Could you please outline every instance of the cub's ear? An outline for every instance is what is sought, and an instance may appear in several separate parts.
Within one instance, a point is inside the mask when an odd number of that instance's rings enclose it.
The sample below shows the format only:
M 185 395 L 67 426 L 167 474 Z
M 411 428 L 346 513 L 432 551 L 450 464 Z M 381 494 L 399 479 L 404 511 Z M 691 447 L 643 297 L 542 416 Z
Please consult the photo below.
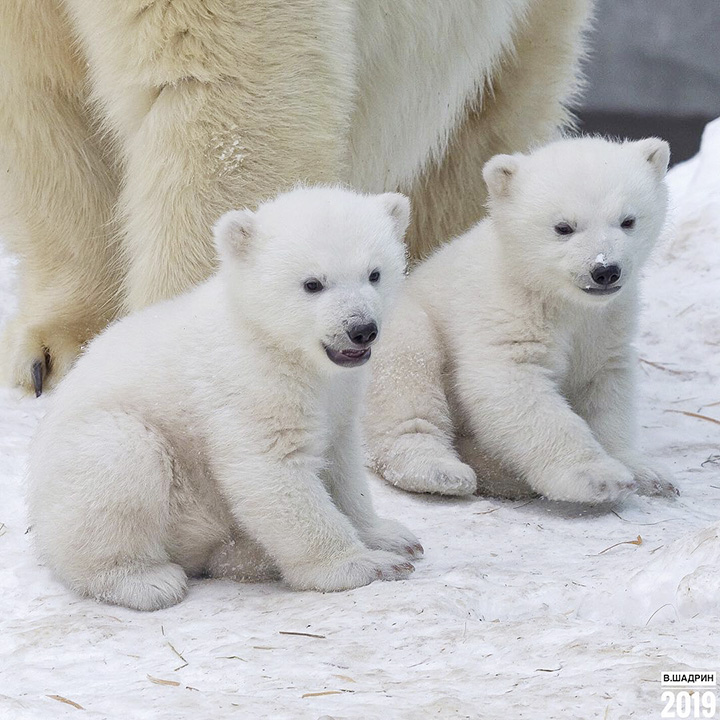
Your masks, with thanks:
M 500 198 L 508 195 L 513 179 L 517 173 L 519 166 L 518 156 L 502 154 L 493 157 L 486 163 L 483 169 L 483 177 L 486 183 L 490 198 Z
M 646 160 L 651 165 L 653 170 L 660 180 L 666 175 L 670 157 L 670 149 L 667 142 L 655 137 L 634 142 L 635 147 L 640 151 Z
M 395 226 L 398 235 L 401 240 L 404 236 L 410 221 L 411 206 L 409 198 L 402 194 L 398 193 L 385 193 L 378 196 L 386 211 L 390 216 Z
M 216 246 L 220 254 L 236 258 L 241 258 L 246 254 L 253 240 L 255 233 L 255 214 L 248 210 L 234 210 L 226 213 L 218 220 L 213 229 Z

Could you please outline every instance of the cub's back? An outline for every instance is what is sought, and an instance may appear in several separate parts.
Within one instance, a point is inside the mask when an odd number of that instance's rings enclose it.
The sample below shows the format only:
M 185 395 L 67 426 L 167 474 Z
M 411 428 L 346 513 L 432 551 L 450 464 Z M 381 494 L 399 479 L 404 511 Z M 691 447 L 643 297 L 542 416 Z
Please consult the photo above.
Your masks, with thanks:
M 176 298 L 152 306 L 115 322 L 92 342 L 53 394 L 48 413 L 77 414 L 88 408 L 122 409 L 137 412 L 145 408 L 161 414 L 175 409 L 224 372 L 222 365 L 232 355 L 238 361 L 237 354 L 229 348 L 229 329 L 218 284 L 213 279 L 190 292 Z

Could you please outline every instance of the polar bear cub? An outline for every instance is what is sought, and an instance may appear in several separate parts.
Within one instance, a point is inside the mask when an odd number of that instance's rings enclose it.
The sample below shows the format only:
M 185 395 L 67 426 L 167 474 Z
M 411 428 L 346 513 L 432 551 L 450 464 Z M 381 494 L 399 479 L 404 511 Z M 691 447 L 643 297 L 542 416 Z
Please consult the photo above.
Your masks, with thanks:
M 673 494 L 675 488 L 636 450 L 635 373 L 637 362 L 631 343 L 637 325 L 639 276 L 664 223 L 667 201 L 664 179 L 669 159 L 668 144 L 658 139 L 618 143 L 594 137 L 560 140 L 528 155 L 496 155 L 483 169 L 489 192 L 489 217 L 430 257 L 412 275 L 387 328 L 388 341 L 376 358 L 368 418 L 372 468 L 391 483 L 411 491 L 463 495 L 481 489 L 510 497 L 535 492 L 555 500 L 593 503 L 613 501 L 630 491 Z
M 405 255 L 402 240 L 409 218 L 409 200 L 398 194 L 366 196 L 335 188 L 297 189 L 261 206 L 257 212 L 238 211 L 225 214 L 214 229 L 220 256 L 219 272 L 198 289 L 119 321 L 96 339 L 58 388 L 34 442 L 29 474 L 30 512 L 39 551 L 56 574 L 75 591 L 98 600 L 148 611 L 178 603 L 186 592 L 188 574 L 255 580 L 281 575 L 293 589 L 344 590 L 382 579 L 405 578 L 413 569 L 408 559 L 423 553 L 416 537 L 397 522 L 377 518 L 371 503 L 361 447 L 361 408 L 371 351 L 389 304 L 404 278 Z

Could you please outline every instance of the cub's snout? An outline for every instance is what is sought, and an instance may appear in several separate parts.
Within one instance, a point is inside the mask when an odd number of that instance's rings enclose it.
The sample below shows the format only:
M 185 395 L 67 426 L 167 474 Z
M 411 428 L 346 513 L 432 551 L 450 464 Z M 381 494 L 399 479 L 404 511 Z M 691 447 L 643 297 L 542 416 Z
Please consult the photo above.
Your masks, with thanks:
M 374 320 L 368 322 L 348 325 L 347 334 L 353 344 L 360 346 L 367 346 L 371 344 L 377 339 L 378 333 L 378 327 Z
M 590 295 L 601 296 L 611 295 L 619 291 L 622 287 L 620 280 L 622 273 L 620 265 L 613 263 L 609 264 L 601 263 L 596 263 L 589 271 L 590 278 L 595 285 L 586 285 L 582 287 L 585 293 Z
M 590 273 L 593 281 L 599 285 L 604 287 L 608 287 L 618 282 L 621 276 L 621 269 L 619 265 L 615 264 L 608 265 L 602 264 L 597 264 L 592 268 Z
M 337 365 L 344 367 L 356 367 L 367 362 L 371 356 L 371 346 L 378 337 L 378 326 L 374 319 L 368 320 L 364 318 L 360 320 L 356 318 L 347 322 L 345 333 L 352 346 L 347 347 L 347 340 L 341 335 L 332 343 L 336 347 L 326 344 L 325 348 L 328 358 Z

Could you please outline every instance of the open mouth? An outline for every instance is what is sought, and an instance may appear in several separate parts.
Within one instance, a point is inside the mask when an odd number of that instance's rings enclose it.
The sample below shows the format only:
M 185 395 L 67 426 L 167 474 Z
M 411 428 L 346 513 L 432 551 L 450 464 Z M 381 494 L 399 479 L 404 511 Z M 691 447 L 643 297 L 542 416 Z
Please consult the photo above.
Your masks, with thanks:
M 359 349 L 350 349 L 339 351 L 333 349 L 327 346 L 324 346 L 327 355 L 331 361 L 337 365 L 345 367 L 355 367 L 363 364 L 369 360 L 371 355 L 371 348 Z
M 618 285 L 619 286 L 615 286 L 607 288 L 601 288 L 585 287 L 581 288 L 585 293 L 592 295 L 596 295 L 600 296 L 613 294 L 621 289 L 623 287 Z

